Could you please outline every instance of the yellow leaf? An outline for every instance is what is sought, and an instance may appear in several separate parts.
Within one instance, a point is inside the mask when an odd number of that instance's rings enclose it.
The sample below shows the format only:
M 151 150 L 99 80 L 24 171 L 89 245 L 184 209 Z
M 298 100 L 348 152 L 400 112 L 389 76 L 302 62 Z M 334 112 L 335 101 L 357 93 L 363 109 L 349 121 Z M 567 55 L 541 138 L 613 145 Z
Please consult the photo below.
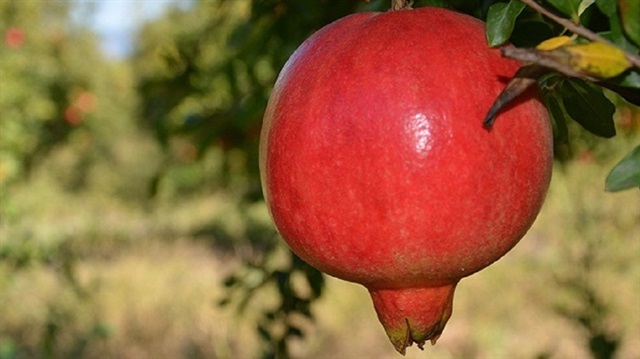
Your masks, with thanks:
M 538 50 L 545 51 L 549 51 L 565 45 L 570 45 L 573 43 L 573 39 L 568 36 L 557 36 L 559 37 L 554 37 L 546 40 L 540 43 L 536 48 Z
M 565 52 L 570 55 L 569 64 L 574 71 L 598 78 L 603 79 L 614 77 L 622 73 L 632 66 L 621 49 L 604 43 L 596 42 L 591 42 L 586 44 L 563 46 L 557 50 Z

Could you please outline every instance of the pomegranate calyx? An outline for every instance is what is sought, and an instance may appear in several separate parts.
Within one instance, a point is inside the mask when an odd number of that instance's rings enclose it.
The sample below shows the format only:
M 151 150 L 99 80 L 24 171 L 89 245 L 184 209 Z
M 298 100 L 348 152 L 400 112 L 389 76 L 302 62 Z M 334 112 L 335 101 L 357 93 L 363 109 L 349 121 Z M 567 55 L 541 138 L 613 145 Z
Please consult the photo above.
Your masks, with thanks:
M 429 340 L 433 346 L 443 331 L 452 311 L 453 294 L 457 283 L 436 287 L 415 288 L 369 289 L 376 312 L 392 344 L 399 353 L 404 355 L 407 348 L 416 343 L 419 348 L 423 349 L 425 342 Z

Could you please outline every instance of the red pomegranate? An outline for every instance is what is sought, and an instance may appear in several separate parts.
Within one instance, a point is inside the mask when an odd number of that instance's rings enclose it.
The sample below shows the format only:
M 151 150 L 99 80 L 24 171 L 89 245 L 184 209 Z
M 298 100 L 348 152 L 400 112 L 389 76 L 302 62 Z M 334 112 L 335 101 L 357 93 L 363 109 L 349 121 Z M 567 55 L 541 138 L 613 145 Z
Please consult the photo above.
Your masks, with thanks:
M 395 348 L 402 353 L 414 342 L 421 348 L 427 339 L 435 343 L 451 314 L 454 289 L 459 280 L 491 264 L 511 249 L 529 229 L 541 207 L 549 184 L 552 164 L 552 135 L 546 110 L 532 92 L 502 112 L 491 130 L 482 126 L 484 116 L 519 65 L 486 45 L 484 23 L 471 17 L 437 7 L 379 13 L 356 13 L 329 24 L 305 41 L 288 60 L 277 80 L 264 117 L 260 150 L 262 182 L 268 207 L 280 234 L 297 255 L 326 274 L 364 285 L 369 291 L 379 318 Z

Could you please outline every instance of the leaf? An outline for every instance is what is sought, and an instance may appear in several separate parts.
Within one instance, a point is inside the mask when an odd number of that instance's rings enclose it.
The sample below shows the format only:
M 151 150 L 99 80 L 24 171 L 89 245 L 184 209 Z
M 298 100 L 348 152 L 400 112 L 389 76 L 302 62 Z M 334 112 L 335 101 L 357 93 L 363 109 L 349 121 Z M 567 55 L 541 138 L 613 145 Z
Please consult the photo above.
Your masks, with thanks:
M 568 16 L 575 22 L 579 22 L 579 14 L 578 12 L 581 0 L 547 0 L 548 4 L 549 3 L 564 14 Z
M 621 76 L 598 83 L 599 85 L 617 93 L 617 94 L 621 96 L 627 101 L 637 106 L 640 106 L 640 74 L 636 71 L 629 71 Z
M 579 79 L 568 79 L 563 82 L 561 87 L 563 103 L 568 115 L 588 131 L 596 135 L 607 138 L 615 136 L 616 132 L 613 120 L 613 115 L 615 111 L 615 106 L 604 95 L 601 89 L 589 83 Z
M 554 125 L 554 138 L 555 142 L 562 143 L 568 143 L 568 129 L 565 118 L 566 114 L 562 106 L 562 100 L 556 92 L 552 92 L 545 94 L 544 99 L 547 108 Z
M 322 273 L 316 269 L 310 266 L 305 266 L 305 274 L 313 297 L 320 297 L 322 293 L 324 286 L 324 277 Z
M 509 40 L 511 43 L 518 47 L 534 47 L 541 42 L 555 35 L 555 33 L 551 28 L 549 24 L 539 20 L 527 19 L 520 15 L 513 32 Z
M 624 76 L 620 84 L 622 86 L 638 89 L 640 89 L 640 73 L 636 71 L 631 71 L 628 75 Z
M 610 30 L 601 34 L 604 37 L 608 39 L 617 46 L 623 50 L 632 53 L 638 53 L 638 47 L 630 40 L 626 34 L 622 24 L 621 19 L 617 14 L 609 18 Z
M 640 1 L 636 0 L 618 0 L 618 6 L 620 11 L 620 15 L 625 33 L 630 40 L 637 45 L 640 46 Z
M 535 64 L 546 68 L 551 69 L 566 75 L 566 76 L 580 78 L 591 81 L 597 81 L 596 78 L 574 71 L 570 64 L 570 55 L 564 51 L 557 50 L 545 51 L 540 51 L 535 49 L 508 47 L 503 47 L 501 50 L 503 56 L 515 59 L 526 63 Z
M 453 8 L 455 4 L 452 4 L 450 0 L 425 0 L 420 2 L 420 6 L 425 7 L 434 7 L 449 8 Z M 386 5 L 388 8 L 388 4 L 386 4 L 389 1 L 385 1 L 385 7 Z
M 559 48 L 560 51 L 565 51 L 570 54 L 570 58 L 569 62 L 574 71 L 601 79 L 611 78 L 620 75 L 632 66 L 622 50 L 614 46 L 599 42 L 590 42 L 585 44 L 572 45 Z
M 594 2 L 595 4 L 595 0 L 582 0 L 579 5 L 578 8 L 578 16 L 582 15 L 586 9 L 592 5 Z
M 562 46 L 569 45 L 573 43 L 573 39 L 568 36 L 557 36 L 559 37 L 554 37 L 546 40 L 540 43 L 536 48 L 537 50 L 546 51 L 550 51 Z
M 552 47 L 558 44 L 554 41 L 562 42 L 564 39 L 554 40 L 549 44 L 545 42 L 539 45 L 544 48 L 553 48 L 550 50 L 544 50 L 512 48 L 507 47 L 502 49 L 504 55 L 521 61 L 533 63 L 558 71 L 570 77 L 576 77 L 591 81 L 595 81 L 618 76 L 631 67 L 630 63 L 622 50 L 614 46 L 598 42 L 590 42 L 585 44 L 569 45 L 554 48 Z
M 616 1 L 614 0 L 596 0 L 595 3 L 599 10 L 608 17 L 610 18 L 616 16 L 617 11 L 616 8 Z
M 611 170 L 606 179 L 605 184 L 605 190 L 609 192 L 614 192 L 636 187 L 640 187 L 640 145 L 637 146 L 628 154 Z
M 508 40 L 512 33 L 515 26 L 515 22 L 518 16 L 525 9 L 525 4 L 514 0 L 512 0 L 508 3 L 494 3 L 489 9 L 487 15 L 486 36 L 490 47 L 498 46 L 504 44 Z

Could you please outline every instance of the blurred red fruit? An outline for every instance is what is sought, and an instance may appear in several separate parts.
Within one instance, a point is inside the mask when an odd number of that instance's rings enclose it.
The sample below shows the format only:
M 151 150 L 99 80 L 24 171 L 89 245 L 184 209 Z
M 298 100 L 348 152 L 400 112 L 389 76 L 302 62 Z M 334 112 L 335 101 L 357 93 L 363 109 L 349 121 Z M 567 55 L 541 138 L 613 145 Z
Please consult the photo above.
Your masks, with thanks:
M 15 27 L 10 27 L 5 33 L 4 41 L 6 45 L 10 47 L 15 49 L 20 48 L 23 44 L 25 40 L 25 35 L 22 29 Z

